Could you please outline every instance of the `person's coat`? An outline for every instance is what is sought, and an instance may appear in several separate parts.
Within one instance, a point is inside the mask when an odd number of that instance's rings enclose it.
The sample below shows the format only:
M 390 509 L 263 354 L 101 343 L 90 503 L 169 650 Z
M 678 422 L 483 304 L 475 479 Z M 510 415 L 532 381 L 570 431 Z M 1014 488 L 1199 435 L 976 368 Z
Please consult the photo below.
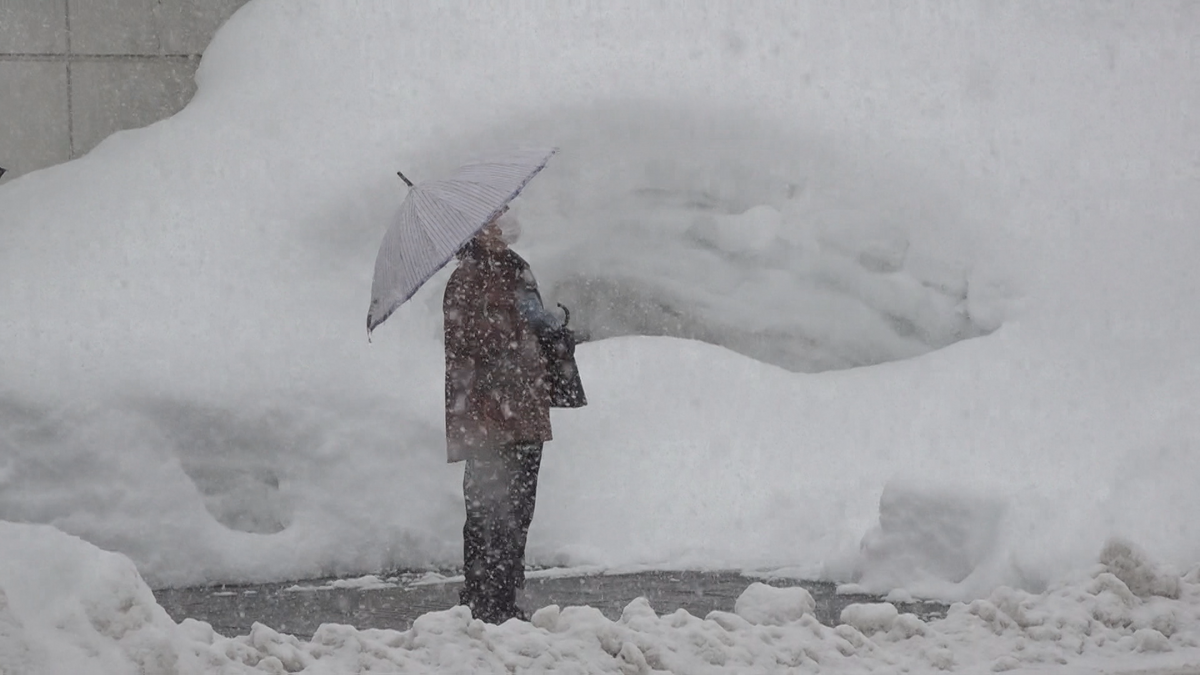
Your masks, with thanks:
M 521 442 L 551 441 L 550 398 L 546 382 L 547 366 L 534 326 L 522 311 L 520 304 L 538 289 L 528 264 L 512 250 L 494 252 L 472 246 L 450 277 L 443 300 L 446 371 L 446 430 L 448 462 L 455 462 L 492 452 L 504 445 Z

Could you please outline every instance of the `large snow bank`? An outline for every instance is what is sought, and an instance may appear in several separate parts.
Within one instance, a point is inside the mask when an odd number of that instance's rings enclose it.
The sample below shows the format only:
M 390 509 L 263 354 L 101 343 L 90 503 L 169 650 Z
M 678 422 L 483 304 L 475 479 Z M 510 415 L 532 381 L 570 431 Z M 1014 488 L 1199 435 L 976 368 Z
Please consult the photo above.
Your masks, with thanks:
M 583 345 L 578 355 L 592 405 L 556 414 L 529 559 L 552 564 L 776 567 L 882 590 L 900 586 L 943 597 L 983 597 L 1003 583 L 1035 591 L 1085 565 L 1112 534 L 1132 534 L 1155 557 L 1184 568 L 1200 559 L 1196 506 L 1197 277 L 1200 131 L 1186 113 L 1200 106 L 1194 5 L 1084 3 L 1016 8 L 984 1 L 927 8 L 837 3 L 608 3 L 517 12 L 510 3 L 336 3 L 254 0 L 234 16 L 206 50 L 193 103 L 170 120 L 112 137 L 86 157 L 0 187 L 0 518 L 50 524 L 131 557 L 153 584 L 276 579 L 456 562 L 460 551 L 460 468 L 443 465 L 439 275 L 366 344 L 363 325 L 375 247 L 403 192 L 393 172 L 429 179 L 487 150 L 553 142 L 563 148 L 519 205 L 527 253 L 551 300 L 566 299 L 596 336 L 647 333 L 693 336 L 731 348 L 666 338 L 626 337 Z

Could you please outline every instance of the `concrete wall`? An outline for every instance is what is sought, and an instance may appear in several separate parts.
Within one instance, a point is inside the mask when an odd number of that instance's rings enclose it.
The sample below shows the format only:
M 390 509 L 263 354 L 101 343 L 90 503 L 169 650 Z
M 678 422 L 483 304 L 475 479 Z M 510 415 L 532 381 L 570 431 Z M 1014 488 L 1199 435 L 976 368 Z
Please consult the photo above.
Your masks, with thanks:
M 9 170 L 0 181 L 83 155 L 113 132 L 146 125 L 179 111 L 193 95 L 195 87 L 193 76 L 201 55 L 218 26 L 248 0 L 0 0 L 0 166 Z

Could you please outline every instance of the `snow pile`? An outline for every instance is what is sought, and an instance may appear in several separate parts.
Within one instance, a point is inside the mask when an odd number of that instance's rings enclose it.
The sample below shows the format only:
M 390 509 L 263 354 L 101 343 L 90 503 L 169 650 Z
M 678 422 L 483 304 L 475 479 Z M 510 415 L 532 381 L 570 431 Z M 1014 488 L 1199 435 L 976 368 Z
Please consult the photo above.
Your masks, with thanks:
M 782 588 L 774 588 L 762 583 L 753 583 L 740 595 L 735 604 L 734 613 L 751 623 L 767 625 L 781 625 L 798 620 L 806 614 L 812 614 L 816 607 L 814 599 L 806 589 L 800 587 Z
M 1125 541 L 1117 540 L 1109 543 L 1102 552 L 1100 562 L 1106 569 L 1125 585 L 1133 595 L 1143 598 L 1158 596 L 1170 598 L 1179 598 L 1181 593 L 1179 580 L 1176 575 L 1160 568 L 1147 559 L 1144 555 L 1131 544 Z
M 1200 647 L 1198 602 L 1197 569 L 1182 577 L 1156 567 L 1128 543 L 1117 541 L 1108 543 L 1101 555 L 1101 564 L 1072 582 L 1060 584 L 1039 595 L 1001 587 L 985 599 L 954 605 L 945 621 L 945 634 L 963 640 L 979 640 L 981 652 L 998 656 L 994 669 L 1001 670 L 1037 662 L 1065 664 L 1077 659 L 1077 655 L 1168 652 Z M 990 634 L 1012 639 L 1011 652 L 1002 656 L 989 648 Z
M 331 3 L 314 0 L 253 0 L 231 19 L 204 54 L 195 100 L 170 120 L 112 137 L 84 158 L 0 186 L 0 519 L 49 524 L 131 557 L 150 584 L 266 581 L 451 565 L 461 559 L 461 467 L 444 465 L 440 295 L 447 272 L 437 276 L 366 343 L 363 327 L 375 251 L 404 193 L 394 171 L 425 180 L 494 149 L 554 143 L 563 149 L 521 197 L 522 244 L 550 301 L 563 300 L 595 338 L 578 352 L 590 406 L 556 413 L 528 555 L 534 565 L 781 568 L 828 580 L 958 599 L 986 598 L 1000 584 L 1037 592 L 1090 562 L 1108 538 L 1133 533 L 1154 558 L 1184 569 L 1200 560 L 1197 490 L 1200 333 L 1196 167 L 1200 128 L 1180 112 L 1200 109 L 1194 4 L 1127 3 L 1016 7 L 980 0 L 925 8 L 837 2 L 649 4 L 634 0 L 524 12 L 505 2 Z
M 947 618 L 927 623 L 888 604 L 847 606 L 837 627 L 823 626 L 812 617 L 812 599 L 801 589 L 752 585 L 737 599 L 737 613 L 715 612 L 701 619 L 682 610 L 659 617 L 644 598 L 630 603 L 616 622 L 592 608 L 547 606 L 536 611 L 528 624 L 513 620 L 497 627 L 473 620 L 465 607 L 425 614 L 408 631 L 364 630 L 326 623 L 306 643 L 257 623 L 248 635 L 230 638 L 216 634 L 209 625 L 189 619 L 178 625 L 171 622 L 128 560 L 47 527 L 0 523 L 0 672 L 64 675 L 71 673 L 115 674 L 294 673 L 586 672 L 591 673 L 772 673 L 793 667 L 830 673 L 890 670 L 980 672 L 1067 665 L 1106 668 L 1200 663 L 1200 572 L 1182 577 L 1157 568 L 1125 542 L 1109 544 L 1094 570 L 1037 595 L 1001 587 L 985 599 L 953 606 Z
M 864 634 L 888 633 L 895 629 L 901 630 L 903 638 L 925 633 L 925 625 L 913 615 L 905 614 L 903 621 L 897 608 L 890 603 L 855 603 L 844 608 L 839 618 L 842 624 L 850 627 Z
M 152 593 L 127 557 L 106 552 L 48 526 L 17 525 L 0 521 L 0 672 L 69 675 L 77 673 L 145 673 L 204 672 L 190 651 L 182 631 L 156 602 Z
M 918 595 L 936 593 L 930 582 L 936 587 L 946 581 L 962 585 L 973 574 L 989 574 L 989 566 L 998 562 L 994 555 L 1002 540 L 1006 501 L 1001 497 L 962 490 L 891 482 L 886 485 L 880 499 L 879 524 L 864 535 L 856 581 L 861 588 L 884 593 L 902 586 L 911 593 Z

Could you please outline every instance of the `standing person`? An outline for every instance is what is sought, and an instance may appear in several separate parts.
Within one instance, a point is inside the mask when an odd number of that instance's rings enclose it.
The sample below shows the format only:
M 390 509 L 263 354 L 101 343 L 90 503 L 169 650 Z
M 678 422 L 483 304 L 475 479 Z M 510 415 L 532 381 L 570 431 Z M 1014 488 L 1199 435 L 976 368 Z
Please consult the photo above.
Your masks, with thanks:
M 463 532 L 465 582 L 459 601 L 472 610 L 473 616 L 493 624 L 526 616 L 516 603 L 517 589 L 524 586 L 524 558 L 528 532 L 533 515 L 543 444 L 552 438 L 549 410 L 551 406 L 547 362 L 538 336 L 562 328 L 561 323 L 544 309 L 535 280 L 526 261 L 509 248 L 496 217 L 458 252 L 459 266 L 451 275 L 443 301 L 446 369 L 446 429 L 449 462 L 466 461 L 463 484 L 466 518 Z

